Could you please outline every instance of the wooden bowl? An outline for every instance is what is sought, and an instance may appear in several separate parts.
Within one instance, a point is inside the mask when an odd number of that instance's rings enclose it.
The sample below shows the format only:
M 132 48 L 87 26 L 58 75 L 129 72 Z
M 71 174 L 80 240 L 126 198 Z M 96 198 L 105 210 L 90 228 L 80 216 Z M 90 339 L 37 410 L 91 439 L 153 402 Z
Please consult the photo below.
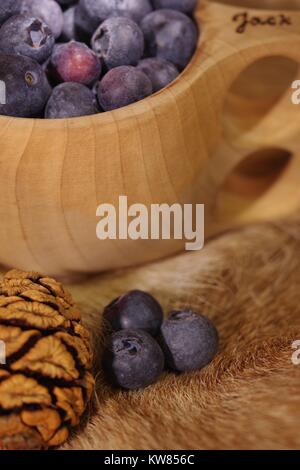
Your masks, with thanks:
M 238 1 L 224 1 L 227 5 L 201 0 L 195 16 L 203 32 L 192 62 L 176 81 L 160 92 L 140 102 L 122 109 L 94 116 L 65 120 L 37 120 L 0 117 L 0 185 L 1 191 L 0 262 L 4 265 L 40 271 L 59 276 L 94 272 L 134 265 L 163 257 L 183 249 L 183 241 L 149 241 L 115 240 L 99 241 L 96 237 L 96 207 L 104 202 L 118 206 L 119 195 L 128 195 L 128 203 L 206 203 L 206 232 L 210 235 L 238 224 L 281 216 L 299 207 L 300 195 L 300 168 L 299 149 L 300 119 L 297 106 L 291 104 L 291 82 L 296 76 L 300 59 L 300 11 L 283 9 L 288 1 L 252 0 L 251 5 L 275 5 L 291 19 L 292 25 L 260 25 L 247 27 L 244 33 L 236 33 L 239 22 L 233 20 L 236 14 L 247 12 L 249 16 L 265 19 L 278 13 L 236 6 Z M 291 2 L 295 9 L 300 3 Z

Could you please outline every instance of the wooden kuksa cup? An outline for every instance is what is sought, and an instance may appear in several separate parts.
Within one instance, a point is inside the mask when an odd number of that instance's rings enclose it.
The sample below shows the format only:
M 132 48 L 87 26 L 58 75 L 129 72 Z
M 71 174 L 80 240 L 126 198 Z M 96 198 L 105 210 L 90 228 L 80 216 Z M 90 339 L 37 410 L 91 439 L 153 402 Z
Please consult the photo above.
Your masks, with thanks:
M 297 209 L 300 204 L 300 108 L 291 103 L 292 83 L 297 77 L 300 52 L 300 2 L 268 0 L 209 2 L 200 0 L 195 17 L 202 32 L 194 59 L 177 80 L 165 89 L 140 102 L 122 109 L 89 117 L 60 120 L 21 119 L 0 117 L 0 261 L 3 265 L 45 272 L 59 277 L 131 266 L 167 256 L 183 249 L 185 241 L 117 240 L 99 241 L 96 236 L 96 207 L 104 202 L 118 206 L 119 195 L 127 195 L 129 204 L 138 203 L 204 203 L 206 207 L 206 232 L 208 236 L 241 224 L 280 217 Z

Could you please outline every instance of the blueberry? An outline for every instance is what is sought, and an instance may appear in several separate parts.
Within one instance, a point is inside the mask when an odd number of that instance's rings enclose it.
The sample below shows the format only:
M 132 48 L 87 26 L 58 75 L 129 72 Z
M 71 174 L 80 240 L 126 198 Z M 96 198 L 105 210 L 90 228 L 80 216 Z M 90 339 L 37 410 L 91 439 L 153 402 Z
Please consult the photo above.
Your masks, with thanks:
M 49 26 L 53 33 L 56 39 L 60 36 L 63 28 L 63 13 L 61 8 L 59 4 L 54 0 L 23 0 L 21 12 L 31 16 L 39 18 L 43 20 Z
M 75 6 L 73 6 L 64 11 L 64 21 L 62 34 L 62 38 L 64 41 L 68 41 L 75 40 L 77 37 L 75 23 Z
M 211 362 L 218 350 L 218 334 L 216 329 L 210 320 L 203 315 L 199 315 L 191 311 L 173 311 L 170 315 L 163 323 L 161 329 L 161 345 L 165 353 L 166 362 L 171 369 L 183 372 L 202 368 Z
M 165 9 L 166 10 L 157 10 L 147 15 L 141 22 L 141 28 L 145 37 L 146 49 L 149 56 L 156 57 L 170 61 L 181 70 L 188 64 L 195 50 L 198 36 L 196 25 L 189 17 L 178 11 Z
M 74 17 L 74 21 L 75 25 L 74 26 L 76 34 L 76 39 L 80 41 L 84 42 L 88 45 L 90 44 L 92 35 L 103 20 L 99 21 L 89 17 L 83 10 L 79 4 L 75 5 Z
M 196 6 L 197 2 L 197 0 L 151 0 L 153 1 L 153 5 L 155 9 L 171 9 L 180 11 L 187 14 L 191 14 L 194 10 Z
M 78 6 L 76 13 L 76 21 L 78 26 L 87 34 L 92 35 L 101 22 L 112 16 L 124 16 L 132 18 L 135 22 L 139 23 L 145 15 L 152 11 L 152 7 L 149 0 L 80 0 Z
M 22 56 L 4 54 L 0 54 L 0 80 L 4 82 L 6 86 L 6 104 L 0 104 L 0 114 L 19 117 L 37 117 L 42 113 L 51 91 L 50 85 L 42 68 L 36 61 L 28 57 Z
M 21 4 L 22 0 L 1 0 L 0 3 L 0 25 L 1 25 L 8 19 L 12 16 L 15 15 L 19 14 L 21 10 Z
M 55 40 L 53 35 L 50 29 L 42 20 L 23 15 L 16 15 L 7 20 L 0 29 L 0 51 L 9 54 L 19 54 L 30 57 L 41 63 L 47 60 L 51 54 Z
M 52 74 L 58 82 L 76 82 L 91 86 L 95 81 L 99 79 L 101 72 L 101 65 L 100 61 L 94 52 L 84 43 L 73 41 L 68 42 L 70 43 L 56 45 L 53 51 L 49 67 Z
M 143 330 L 154 336 L 158 333 L 163 319 L 163 312 L 161 306 L 153 296 L 148 293 L 138 290 L 133 290 L 119 297 L 106 307 L 104 311 L 104 318 L 115 332 L 122 329 L 136 329 Z
M 123 388 L 132 390 L 146 387 L 158 380 L 164 368 L 164 357 L 161 349 L 156 341 L 147 332 L 136 330 L 121 330 L 111 336 L 109 340 L 103 356 L 103 366 L 107 376 L 112 383 Z
M 55 0 L 61 5 L 63 6 L 61 7 L 69 7 L 69 6 L 74 4 L 77 3 L 77 0 Z
M 52 119 L 58 119 L 76 117 L 87 115 L 91 115 L 97 113 L 98 111 L 94 94 L 89 88 L 82 84 L 69 82 L 61 84 L 54 88 L 47 104 L 45 112 L 45 118 Z
M 99 105 L 105 112 L 129 105 L 143 99 L 164 87 L 174 80 L 189 61 L 196 47 L 198 35 L 197 27 L 190 17 L 197 0 L 0 0 L 0 46 L 1 64 L 8 64 L 8 69 L 17 71 L 12 80 L 4 69 L 0 74 L 6 79 L 7 103 L 1 106 L 2 114 L 26 117 L 39 117 L 43 115 L 50 118 L 71 117 L 100 112 Z M 83 87 L 72 88 L 70 83 L 84 85 Z M 12 55 L 20 58 L 19 66 L 15 61 Z M 50 100 L 51 86 L 55 87 Z M 55 86 L 66 83 L 66 87 Z M 71 90 L 73 90 L 73 103 L 71 97 Z M 44 109 L 49 98 L 47 110 Z
M 106 111 L 120 108 L 143 99 L 152 94 L 152 85 L 150 80 L 143 72 L 132 66 L 122 66 L 110 70 L 104 77 L 99 84 L 97 89 L 98 99 L 101 107 Z
M 153 88 L 153 92 L 156 92 L 163 88 L 173 81 L 179 74 L 178 70 L 172 63 L 162 59 L 156 58 L 147 58 L 139 61 L 137 68 L 143 72 L 148 76 L 152 83 Z
M 137 24 L 129 18 L 121 17 L 113 17 L 104 21 L 99 27 L 93 35 L 91 44 L 93 49 L 102 60 L 107 68 L 109 69 L 123 65 L 136 65 L 143 55 L 144 49 L 144 37 L 142 32 Z

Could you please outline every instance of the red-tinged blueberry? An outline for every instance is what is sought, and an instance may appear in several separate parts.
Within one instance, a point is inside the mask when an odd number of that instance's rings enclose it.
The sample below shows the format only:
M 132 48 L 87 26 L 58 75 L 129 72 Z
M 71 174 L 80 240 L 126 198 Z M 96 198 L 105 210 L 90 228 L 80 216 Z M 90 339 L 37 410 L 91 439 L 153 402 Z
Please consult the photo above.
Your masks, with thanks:
M 76 22 L 79 28 L 88 35 L 92 35 L 101 22 L 112 16 L 124 16 L 129 17 L 138 23 L 142 20 L 142 18 L 152 11 L 150 0 L 80 0 L 76 12 Z
M 122 66 L 110 70 L 102 79 L 97 88 L 98 99 L 101 107 L 104 111 L 108 111 L 123 107 L 143 99 L 152 94 L 152 85 L 150 79 L 143 72 L 132 66 Z
M 160 9 L 171 9 L 180 11 L 184 13 L 189 14 L 193 13 L 197 3 L 197 0 L 152 0 L 154 8 L 157 10 Z
M 218 344 L 219 342 L 217 330 L 211 321 L 206 317 L 191 311 L 173 311 L 167 319 L 162 323 L 161 332 L 160 343 L 164 352 L 167 365 L 172 369 L 176 371 L 182 372 L 200 369 L 206 366 L 212 361 L 218 350 Z
M 21 8 L 22 0 L 1 0 L 0 3 L 0 26 L 8 19 L 12 16 L 15 15 L 19 14 L 21 12 Z
M 144 52 L 144 37 L 142 32 L 138 25 L 134 21 L 129 18 L 123 17 L 113 17 L 104 21 L 99 27 L 93 35 L 91 43 L 93 49 L 108 69 L 114 68 L 123 65 L 136 65 L 141 58 Z
M 99 112 L 94 94 L 88 87 L 79 83 L 64 83 L 59 85 L 54 88 L 47 104 L 45 112 L 45 118 L 50 119 L 59 119 L 76 117 L 95 114 Z
M 6 97 L 5 104 L 0 103 L 0 114 L 5 115 L 19 117 L 37 117 L 42 114 L 46 103 L 51 93 L 51 89 L 44 71 L 37 61 L 25 56 L 11 55 L 0 53 L 0 79 L 5 85 L 6 91 L 5 95 Z
M 0 29 L 0 51 L 9 54 L 18 54 L 30 57 L 41 63 L 45 62 L 51 55 L 54 45 L 55 39 L 48 25 L 41 20 L 24 15 L 16 15 L 7 20 Z
M 149 56 L 163 59 L 172 63 L 180 70 L 184 69 L 189 62 L 196 48 L 198 34 L 196 26 L 190 18 L 181 12 L 168 9 L 163 10 L 157 10 L 147 15 L 141 22 L 141 28 L 144 34 L 146 46 L 146 50 Z
M 63 27 L 63 13 L 61 8 L 59 4 L 54 0 L 22 0 L 22 7 L 21 12 L 30 16 L 34 17 L 39 18 L 45 22 L 50 28 L 56 39 L 61 35 Z
M 116 331 L 124 329 L 134 329 L 143 330 L 154 336 L 158 334 L 163 318 L 163 312 L 161 307 L 157 300 L 153 296 L 146 292 L 138 290 L 132 290 L 117 298 L 105 308 L 103 317 L 113 331 Z
M 97 80 L 98 80 L 101 74 L 101 63 L 97 56 L 86 44 L 74 41 L 68 43 L 56 45 L 53 51 L 49 68 L 50 72 L 57 81 L 62 82 L 75 82 L 87 85 L 92 85 Z
M 109 340 L 103 355 L 103 367 L 106 374 L 111 383 L 125 389 L 132 390 L 144 388 L 156 382 L 159 378 L 163 371 L 164 365 L 164 358 L 162 350 L 156 341 L 147 332 L 136 330 L 121 330 L 111 336 Z
M 162 59 L 156 58 L 147 58 L 139 61 L 137 68 L 143 72 L 148 76 L 152 83 L 153 88 L 153 92 L 157 92 L 165 87 L 174 80 L 179 74 L 178 70 L 172 63 Z

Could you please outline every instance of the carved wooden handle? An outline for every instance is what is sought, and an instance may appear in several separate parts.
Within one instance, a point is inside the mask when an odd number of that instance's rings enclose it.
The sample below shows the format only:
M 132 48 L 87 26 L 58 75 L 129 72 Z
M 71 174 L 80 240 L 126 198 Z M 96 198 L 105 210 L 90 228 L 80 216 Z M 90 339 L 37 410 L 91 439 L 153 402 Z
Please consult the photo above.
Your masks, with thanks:
M 297 78 L 298 65 L 300 61 L 300 12 L 296 11 L 254 9 L 210 3 L 198 12 L 205 26 L 202 52 L 205 59 L 200 65 L 205 72 L 203 78 L 210 87 L 209 95 L 215 98 L 214 107 L 217 118 L 217 124 L 215 128 L 215 146 L 211 152 L 207 167 L 201 174 L 200 186 L 204 188 L 203 195 L 209 208 L 207 220 L 208 233 L 214 233 L 238 223 L 248 223 L 254 220 L 263 220 L 284 215 L 300 207 L 299 179 L 294 175 L 300 174 L 300 125 L 299 127 L 300 108 L 292 104 L 292 81 Z M 235 171 L 245 159 L 249 168 L 250 162 L 249 155 L 253 155 L 252 165 L 262 165 L 260 158 L 264 160 L 265 170 L 265 192 L 262 187 L 263 182 L 261 176 L 255 180 L 251 168 L 251 180 Z M 257 194 L 251 199 L 238 194 L 237 188 L 250 184 L 256 186 Z M 272 177 L 274 164 L 278 164 L 281 158 L 282 169 L 278 167 L 278 176 Z M 284 154 L 288 161 L 284 165 Z M 226 191 L 221 190 L 225 182 Z M 269 161 L 269 175 L 266 165 Z

